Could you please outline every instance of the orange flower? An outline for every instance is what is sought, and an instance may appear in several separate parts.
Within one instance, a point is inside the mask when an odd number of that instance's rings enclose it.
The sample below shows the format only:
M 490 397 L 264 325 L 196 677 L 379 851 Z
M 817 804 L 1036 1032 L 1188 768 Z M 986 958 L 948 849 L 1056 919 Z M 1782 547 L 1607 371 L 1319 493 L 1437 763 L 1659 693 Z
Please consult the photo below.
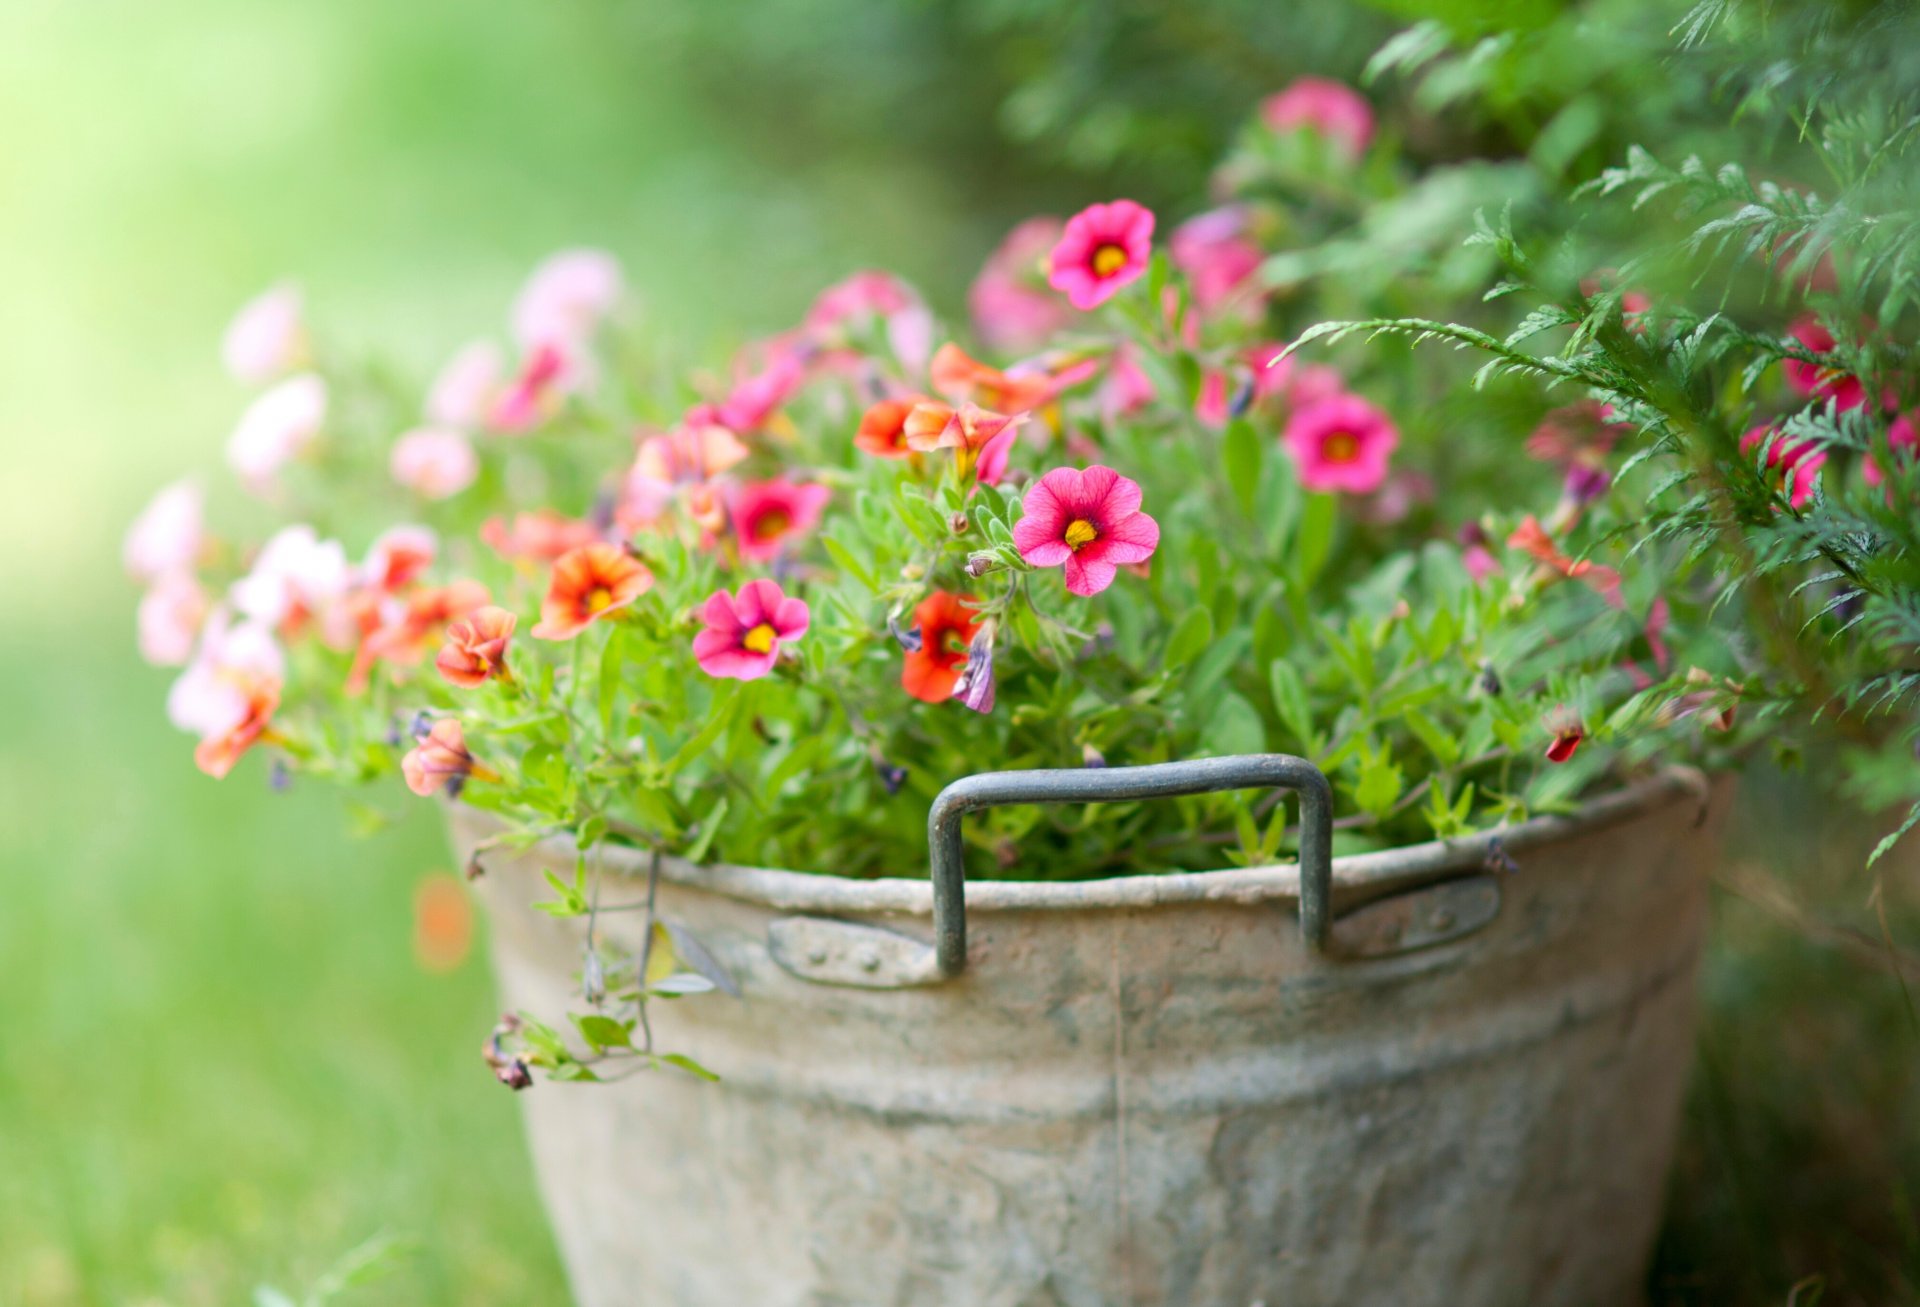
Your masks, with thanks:
M 862 450 L 882 457 L 903 458 L 912 452 L 907 443 L 905 425 L 908 417 L 918 403 L 926 402 L 916 397 L 901 399 L 883 399 L 869 407 L 860 422 L 853 443 Z
M 979 622 L 970 597 L 934 590 L 916 607 L 914 615 L 920 638 L 920 648 L 906 654 L 902 674 L 902 686 L 911 696 L 933 704 L 951 698 Z
M 969 402 L 957 408 L 928 400 L 914 405 L 903 421 L 903 433 L 908 449 L 920 452 L 930 452 L 945 448 L 954 448 L 963 473 L 969 470 L 989 444 L 1004 434 L 1012 440 L 1011 428 L 1023 420 L 1019 415 L 1011 417 L 983 409 Z
M 498 773 L 478 762 L 466 747 L 463 729 L 458 719 L 449 717 L 436 721 L 427 734 L 402 760 L 402 772 L 408 788 L 417 795 L 428 797 L 439 791 L 456 794 L 469 776 L 484 781 L 499 781 Z
M 462 688 L 476 688 L 492 677 L 510 678 L 505 656 L 518 619 L 513 613 L 495 606 L 485 606 L 475 610 L 466 619 L 453 622 L 447 627 L 445 643 L 436 659 L 436 667 L 445 680 Z
M 423 660 L 428 649 L 441 638 L 448 624 L 488 604 L 491 596 L 484 585 L 470 579 L 459 579 L 443 587 L 422 587 L 407 595 L 404 610 L 364 636 L 344 688 L 352 695 L 365 690 L 374 663 L 381 660 L 397 666 L 414 666 Z
M 488 519 L 479 530 L 480 539 L 505 558 L 552 562 L 568 551 L 597 541 L 600 533 L 590 522 L 569 518 L 551 510 L 517 513 L 510 527 L 498 517 Z
M 1625 602 L 1621 590 L 1621 576 L 1616 570 L 1584 560 L 1575 560 L 1561 551 L 1535 517 L 1529 513 L 1507 540 L 1508 547 L 1520 550 L 1563 577 L 1581 580 L 1615 608 L 1623 608 Z
M 419 882 L 414 897 L 414 949 L 416 958 L 422 968 L 430 972 L 447 972 L 458 966 L 469 953 L 473 936 L 473 912 L 468 893 L 457 878 L 443 871 L 430 873 Z
M 542 605 L 541 620 L 530 632 L 537 638 L 556 640 L 572 639 L 600 616 L 626 606 L 652 586 L 654 578 L 650 571 L 622 547 L 598 541 L 569 551 L 555 562 L 548 592 Z
M 195 763 L 205 774 L 216 779 L 224 778 L 245 752 L 262 738 L 272 738 L 268 723 L 279 704 L 282 685 L 279 678 L 235 669 L 226 676 L 227 688 L 240 696 L 235 702 L 242 707 L 239 715 L 224 729 L 204 737 L 195 749 Z
M 951 341 L 938 349 L 930 363 L 930 380 L 937 391 L 955 400 L 977 399 L 989 408 L 1012 414 L 1024 413 L 1049 403 L 1059 391 L 1059 380 L 1043 371 L 1017 377 L 973 359 Z

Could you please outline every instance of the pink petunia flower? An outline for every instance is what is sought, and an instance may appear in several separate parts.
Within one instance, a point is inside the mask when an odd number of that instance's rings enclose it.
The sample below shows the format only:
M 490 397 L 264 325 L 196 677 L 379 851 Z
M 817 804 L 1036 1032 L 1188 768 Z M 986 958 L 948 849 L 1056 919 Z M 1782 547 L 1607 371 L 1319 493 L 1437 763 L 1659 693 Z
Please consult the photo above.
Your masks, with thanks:
M 1901 415 L 1891 423 L 1888 433 L 1888 444 L 1897 462 L 1909 462 L 1914 458 L 1916 445 L 1920 445 L 1920 435 L 1912 415 Z M 1863 478 L 1868 485 L 1875 486 L 1882 484 L 1886 477 L 1876 455 L 1870 454 L 1864 459 L 1861 470 Z
M 504 432 L 526 432 L 541 426 L 559 413 L 567 396 L 582 388 L 584 381 L 584 364 L 578 344 L 554 341 L 540 344 L 529 351 L 517 376 L 497 397 L 488 416 L 489 425 Z
M 687 506 L 688 492 L 704 486 L 748 457 L 748 448 L 733 431 L 719 424 L 694 425 L 682 424 L 667 432 L 647 436 L 639 443 L 634 464 L 624 480 L 616 510 L 616 521 L 628 532 L 657 523 L 677 499 Z
M 1086 311 L 1097 307 L 1122 288 L 1144 274 L 1149 261 L 1155 220 L 1152 212 L 1133 201 L 1122 199 L 1090 206 L 1070 219 L 1049 257 L 1049 284 L 1066 296 L 1075 308 Z
M 896 360 L 910 373 L 925 368 L 932 346 L 934 323 L 932 313 L 920 296 L 896 277 L 884 272 L 866 269 L 822 291 L 809 310 L 804 323 L 807 332 L 823 343 L 838 343 L 846 334 L 848 328 L 877 318 Z
M 169 719 L 178 728 L 202 737 L 194 758 L 201 770 L 216 778 L 223 777 L 251 745 L 267 735 L 270 718 L 277 707 L 285 673 L 285 658 L 267 627 L 254 621 L 233 627 L 224 611 L 215 611 L 206 622 L 195 657 L 168 691 L 167 708 Z
M 1112 585 L 1118 565 L 1144 563 L 1158 547 L 1160 529 L 1154 519 L 1141 511 L 1142 493 L 1139 484 L 1107 467 L 1095 464 L 1083 471 L 1064 467 L 1051 470 L 1029 488 L 1023 500 L 1023 513 L 1012 534 L 1022 558 L 1034 567 L 1064 566 L 1066 586 L 1071 593 L 1090 597 Z
M 548 257 L 533 270 L 518 296 L 512 310 L 512 324 L 515 337 L 529 353 L 548 345 L 583 346 L 619 305 L 625 289 L 619 262 L 609 253 L 591 248 L 563 250 Z
M 1387 476 L 1390 457 L 1399 440 L 1397 429 L 1385 414 L 1360 397 L 1345 393 L 1315 402 L 1295 412 L 1284 429 L 1283 440 L 1292 457 L 1301 484 L 1310 491 L 1367 494 L 1379 488 Z
M 471 442 L 463 432 L 452 428 L 423 427 L 404 433 L 392 448 L 389 465 L 391 475 L 396 483 L 425 499 L 440 500 L 452 497 L 472 485 L 479 473 L 479 461 Z
M 808 532 L 815 526 L 831 494 L 827 487 L 817 484 L 798 484 L 781 478 L 742 484 L 731 489 L 726 506 L 743 559 L 761 562 L 776 557 L 792 537 Z
M 1866 402 L 1866 391 L 1859 378 L 1829 365 L 1820 365 L 1793 358 L 1782 359 L 1783 371 L 1790 385 L 1799 392 L 1821 400 L 1833 399 L 1842 411 L 1859 407 Z M 1831 332 L 1811 314 L 1796 320 L 1790 327 L 1790 334 L 1807 352 L 1826 355 L 1837 343 Z
M 192 570 L 204 541 L 204 492 L 194 480 L 182 480 L 165 487 L 149 502 L 128 529 L 123 546 L 123 562 L 130 576 L 148 583 L 166 574 Z
M 722 589 L 709 596 L 700 612 L 706 628 L 695 636 L 692 649 L 703 671 L 717 678 L 755 680 L 770 674 L 779 656 L 780 645 L 798 640 L 808 630 L 810 618 L 808 604 L 796 597 L 787 597 L 773 580 L 757 579 L 743 584 L 735 596 Z
M 1189 278 L 1195 305 L 1203 316 L 1211 316 L 1237 298 L 1248 308 L 1258 303 L 1256 296 L 1237 296 L 1258 270 L 1264 256 L 1260 246 L 1249 237 L 1247 209 L 1234 204 L 1197 215 L 1173 230 L 1168 245 L 1173 264 Z
M 139 651 L 142 659 L 154 666 L 183 666 L 190 660 L 199 631 L 209 609 L 207 596 L 195 577 L 188 571 L 166 573 L 154 578 L 140 601 L 137 612 L 137 634 Z
M 1828 454 L 1810 441 L 1797 441 L 1781 438 L 1773 439 L 1777 430 L 1769 424 L 1750 428 L 1741 438 L 1740 449 L 1748 454 L 1768 444 L 1764 464 L 1777 492 L 1786 497 L 1791 507 L 1798 510 L 1812 499 L 1819 481 L 1820 470 L 1827 460 Z
M 1065 224 L 1056 217 L 1043 216 L 1027 219 L 1015 227 L 988 258 L 969 291 L 968 304 L 977 335 L 991 348 L 1009 353 L 1022 353 L 1042 346 L 1071 320 L 1067 305 L 1045 283 L 1046 256 L 1061 239 Z
M 424 407 L 424 417 L 433 425 L 473 430 L 485 426 L 506 388 L 506 363 L 501 349 L 491 341 L 477 340 L 462 347 L 442 368 L 431 383 Z
M 1371 106 L 1361 95 L 1343 83 L 1330 79 L 1310 76 L 1297 79 L 1285 89 L 1267 98 L 1261 105 L 1261 119 L 1272 130 L 1286 132 L 1305 127 L 1337 145 L 1348 158 L 1357 160 L 1366 150 L 1374 135 L 1375 121 Z
M 800 390 L 806 379 L 805 361 L 798 349 L 783 348 L 773 350 L 762 367 L 743 376 L 725 398 L 711 410 L 713 421 L 742 436 L 762 429 L 784 405 Z
M 284 380 L 258 396 L 244 411 L 227 444 L 228 461 L 248 489 L 257 493 L 270 490 L 279 471 L 306 450 L 319 435 L 326 417 L 328 401 L 326 383 L 316 374 L 304 373 Z
M 303 320 L 303 301 L 299 290 L 288 283 L 271 287 L 241 308 L 225 331 L 222 343 L 222 359 L 230 375 L 247 384 L 262 384 L 301 366 L 307 359 L 307 336 Z

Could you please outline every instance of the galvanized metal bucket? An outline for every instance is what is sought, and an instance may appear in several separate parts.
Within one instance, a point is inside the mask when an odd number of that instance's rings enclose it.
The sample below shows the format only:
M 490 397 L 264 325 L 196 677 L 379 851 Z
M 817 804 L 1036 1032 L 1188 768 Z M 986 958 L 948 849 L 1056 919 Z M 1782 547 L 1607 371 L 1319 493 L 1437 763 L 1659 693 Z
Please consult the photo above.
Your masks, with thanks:
M 1299 760 L 1268 756 L 1138 768 L 975 776 L 944 793 L 930 821 L 936 876 L 870 881 L 663 860 L 659 911 L 695 930 L 739 981 L 744 995 L 653 1005 L 660 1043 L 689 1051 L 725 1077 L 717 1086 L 659 1073 L 608 1086 L 542 1085 L 524 1097 L 537 1169 L 583 1307 L 1001 1307 L 1440 1305 L 1463 1307 L 1618 1307 L 1638 1300 L 1671 1152 L 1692 1040 L 1692 991 L 1722 804 L 1697 774 L 1672 771 L 1590 803 L 1576 816 L 1537 819 L 1492 836 L 1326 861 L 1325 781 Z M 959 883 L 956 827 L 968 810 L 1001 802 L 1087 800 L 1257 785 L 1303 786 L 1305 874 L 1293 866 L 1083 882 Z M 570 844 L 488 855 L 479 888 L 493 910 L 495 957 L 506 1004 L 552 1017 L 573 1002 L 582 926 L 530 911 L 543 869 L 571 872 Z M 463 808 L 452 819 L 462 855 L 494 829 L 486 815 Z M 646 855 L 609 848 L 603 870 L 644 880 Z M 601 918 L 602 931 L 638 930 L 632 917 Z

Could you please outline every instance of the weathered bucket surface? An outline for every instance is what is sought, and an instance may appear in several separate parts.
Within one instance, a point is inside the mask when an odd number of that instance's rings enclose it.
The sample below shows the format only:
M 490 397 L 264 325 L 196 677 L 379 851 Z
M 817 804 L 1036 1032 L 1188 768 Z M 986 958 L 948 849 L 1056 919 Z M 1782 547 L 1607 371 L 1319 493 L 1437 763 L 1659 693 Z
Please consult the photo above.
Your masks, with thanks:
M 1485 838 L 1335 860 L 1332 955 L 1309 950 L 1296 928 L 1297 872 L 1286 867 L 1073 884 L 992 882 L 967 885 L 967 969 L 947 980 L 930 970 L 932 893 L 920 867 L 881 882 L 664 862 L 658 910 L 700 934 L 744 990 L 652 1006 L 658 1044 L 691 1053 L 725 1078 L 719 1085 L 651 1072 L 608 1087 L 541 1084 L 523 1097 L 542 1187 L 582 1306 L 1112 1307 L 1116 1305 L 1614 1307 L 1637 1300 L 1658 1215 L 1692 1043 L 1692 994 L 1723 799 L 1678 771 L 1500 837 L 1518 872 L 1488 877 Z M 571 872 L 570 845 L 488 853 L 478 887 L 493 909 L 495 956 L 506 1005 L 553 1018 L 573 1004 L 582 926 L 532 912 L 542 868 Z M 458 809 L 452 821 L 463 855 L 492 828 L 484 814 Z M 603 869 L 640 880 L 644 855 L 607 850 Z M 639 925 L 632 914 L 600 919 L 608 937 L 631 948 Z

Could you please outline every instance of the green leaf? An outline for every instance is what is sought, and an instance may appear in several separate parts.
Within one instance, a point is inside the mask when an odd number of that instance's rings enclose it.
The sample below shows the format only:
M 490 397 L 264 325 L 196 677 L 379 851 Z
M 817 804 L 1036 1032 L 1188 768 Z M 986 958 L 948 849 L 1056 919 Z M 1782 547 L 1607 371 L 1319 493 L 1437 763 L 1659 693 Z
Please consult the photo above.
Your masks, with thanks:
M 728 728 L 742 698 L 735 690 L 736 682 L 725 682 L 717 693 L 718 702 L 711 707 L 707 723 L 677 751 L 665 764 L 667 774 L 677 773 L 688 762 L 705 752 Z
M 1304 508 L 1290 555 L 1290 574 L 1294 579 L 1296 588 L 1303 592 L 1309 590 L 1330 556 L 1338 510 L 1336 498 L 1331 494 L 1314 493 L 1304 496 Z
M 1390 751 L 1383 749 L 1377 753 L 1362 757 L 1359 780 L 1353 792 L 1354 801 L 1363 811 L 1376 817 L 1385 817 L 1399 800 L 1404 788 L 1402 770 L 1392 762 Z
M 1909 810 L 1902 822 L 1895 830 L 1879 841 L 1869 856 L 1867 866 L 1872 867 L 1882 856 L 1888 852 L 1909 832 L 1920 823 L 1920 802 L 1916 802 Z
M 1443 767 L 1451 767 L 1460 760 L 1460 744 L 1430 718 L 1415 709 L 1406 712 L 1404 719 L 1410 729 L 1421 741 Z
M 1191 610 L 1182 618 L 1168 638 L 1163 657 L 1163 666 L 1170 671 L 1183 666 L 1202 651 L 1212 639 L 1213 623 L 1211 614 L 1202 607 Z
M 712 992 L 718 988 L 711 979 L 693 972 L 683 972 L 667 976 L 648 986 L 649 994 L 667 997 L 677 997 Z
M 1227 692 L 1221 696 L 1202 733 L 1202 747 L 1217 757 L 1264 752 L 1266 745 L 1264 727 L 1259 714 L 1249 702 L 1237 693 Z
M 684 1054 L 670 1053 L 658 1056 L 658 1062 L 674 1066 L 704 1080 L 717 1083 L 721 1077 Z
M 631 1028 L 628 1024 L 603 1015 L 595 1014 L 573 1014 L 572 1019 L 582 1036 L 593 1049 L 604 1052 L 610 1048 L 631 1048 Z
M 603 735 L 611 739 L 617 698 L 621 684 L 626 654 L 627 628 L 615 622 L 611 635 L 601 653 L 597 701 L 598 713 Z
M 1299 674 L 1289 662 L 1277 661 L 1269 664 L 1269 682 L 1275 708 L 1282 721 L 1302 749 L 1312 751 L 1315 747 L 1314 725 L 1307 692 Z
M 1241 418 L 1228 422 L 1223 438 L 1221 454 L 1228 483 L 1243 512 L 1252 514 L 1257 500 L 1262 456 L 1261 440 L 1250 423 Z
M 872 574 L 858 559 L 848 547 L 830 535 L 822 535 L 821 541 L 831 558 L 862 585 L 870 593 L 877 593 L 880 588 Z
M 723 795 L 701 821 L 696 839 L 683 853 L 685 860 L 695 864 L 703 862 L 724 819 L 729 805 L 729 796 Z

